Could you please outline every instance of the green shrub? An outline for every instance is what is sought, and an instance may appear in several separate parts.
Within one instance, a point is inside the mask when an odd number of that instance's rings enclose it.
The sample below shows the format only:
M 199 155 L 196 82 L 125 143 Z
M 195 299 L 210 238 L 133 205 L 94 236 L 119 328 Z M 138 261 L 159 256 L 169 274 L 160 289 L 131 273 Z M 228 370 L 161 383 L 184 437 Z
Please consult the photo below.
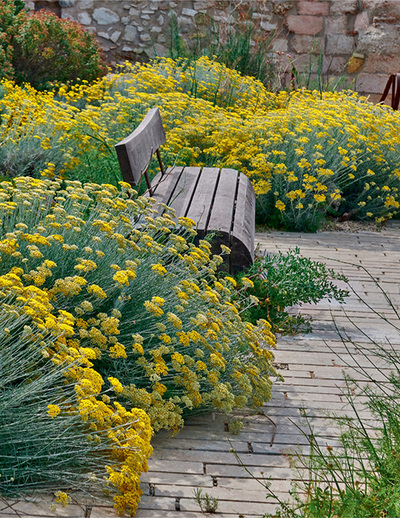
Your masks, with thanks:
M 60 19 L 52 13 L 44 11 L 30 15 L 21 9 L 21 5 L 9 0 L 3 0 L 0 4 L 0 62 L 2 66 L 0 77 L 14 79 L 18 84 L 29 83 L 37 89 L 49 88 L 53 82 L 60 82 L 65 83 L 83 81 L 92 81 L 105 74 L 106 68 L 101 61 L 101 52 L 94 36 L 77 23 L 67 19 Z
M 61 19 L 49 12 L 41 11 L 25 18 L 13 41 L 14 48 L 13 57 L 13 66 L 15 70 L 15 80 L 19 83 L 26 82 L 39 89 L 45 88 L 55 81 L 65 83 L 85 80 L 90 82 L 105 74 L 107 68 L 101 63 L 100 49 L 93 35 L 76 22 L 66 19 Z
M 248 309 L 245 314 L 246 318 L 253 322 L 260 318 L 266 318 L 272 325 L 275 331 L 288 333 L 296 331 L 306 323 L 305 329 L 310 331 L 310 324 L 300 315 L 291 315 L 285 310 L 291 306 L 309 303 L 316 303 L 325 298 L 334 299 L 342 303 L 348 294 L 346 290 L 337 287 L 334 281 L 348 281 L 343 275 L 335 273 L 333 269 L 329 269 L 323 263 L 315 261 L 300 255 L 300 251 L 298 247 L 286 253 L 269 254 L 262 258 L 257 260 L 246 274 L 254 282 L 254 288 L 249 291 L 260 300 L 259 304 Z
M 13 44 L 13 38 L 18 30 L 23 16 L 21 12 L 21 5 L 16 5 L 12 0 L 1 0 L 0 3 L 0 78 L 6 78 L 10 79 L 14 77 L 14 72 L 12 63 L 13 49 L 12 42 Z

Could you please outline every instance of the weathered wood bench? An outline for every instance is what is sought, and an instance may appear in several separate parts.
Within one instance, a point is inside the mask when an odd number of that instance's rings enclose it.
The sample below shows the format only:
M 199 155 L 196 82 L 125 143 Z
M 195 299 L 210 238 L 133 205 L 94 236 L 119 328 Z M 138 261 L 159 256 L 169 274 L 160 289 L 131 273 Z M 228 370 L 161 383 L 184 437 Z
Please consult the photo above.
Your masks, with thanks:
M 127 137 L 115 146 L 124 181 L 134 186 L 138 185 L 144 176 L 148 189 L 145 195 L 150 195 L 158 202 L 173 207 L 177 216 L 191 218 L 196 224 L 198 239 L 202 239 L 210 233 L 213 254 L 222 252 L 219 245 L 223 244 L 231 249 L 231 254 L 226 259 L 226 265 L 229 271 L 235 273 L 249 266 L 254 258 L 255 210 L 255 194 L 252 184 L 246 176 L 233 169 L 223 169 L 204 167 L 173 167 L 164 171 L 159 152 L 160 146 L 165 143 L 166 138 L 158 108 L 152 108 L 147 114 L 138 127 Z M 156 152 L 161 171 L 150 181 L 147 172 L 147 168 L 154 153 Z

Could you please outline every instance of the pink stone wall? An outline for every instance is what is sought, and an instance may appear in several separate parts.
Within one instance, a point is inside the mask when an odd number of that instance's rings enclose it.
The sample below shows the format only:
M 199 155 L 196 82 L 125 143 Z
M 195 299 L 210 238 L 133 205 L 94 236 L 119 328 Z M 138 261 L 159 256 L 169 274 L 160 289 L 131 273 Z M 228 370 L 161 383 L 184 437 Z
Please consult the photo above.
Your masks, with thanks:
M 390 74 L 400 72 L 400 0 L 180 0 L 26 0 L 27 7 L 33 9 L 47 5 L 49 9 L 80 22 L 96 35 L 110 62 L 166 54 L 168 50 L 170 12 L 174 13 L 179 23 L 182 37 L 191 45 L 197 30 L 206 31 L 219 26 L 221 33 L 241 24 L 252 23 L 257 29 L 257 38 L 272 38 L 270 59 L 275 61 L 277 80 L 286 87 L 292 80 L 293 65 L 302 84 L 306 83 L 312 87 L 321 70 L 325 83 L 349 86 L 377 101 Z

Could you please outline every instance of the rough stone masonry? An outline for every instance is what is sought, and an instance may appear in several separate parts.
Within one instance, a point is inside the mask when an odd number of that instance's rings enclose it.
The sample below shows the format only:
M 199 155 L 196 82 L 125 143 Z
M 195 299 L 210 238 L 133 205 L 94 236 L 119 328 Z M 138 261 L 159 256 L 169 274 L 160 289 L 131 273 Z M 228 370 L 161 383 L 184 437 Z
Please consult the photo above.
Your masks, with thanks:
M 317 75 L 317 62 L 321 65 L 325 81 L 337 82 L 341 77 L 346 79 L 345 83 L 375 101 L 379 99 L 389 75 L 400 71 L 400 0 L 183 0 L 27 0 L 27 7 L 32 10 L 48 9 L 63 17 L 78 21 L 95 34 L 109 61 L 115 62 L 168 54 L 171 13 L 176 17 L 181 35 L 190 47 L 198 34 L 208 31 L 218 31 L 220 37 L 228 33 L 230 28 L 248 23 L 256 24 L 258 38 L 271 38 L 271 60 L 275 61 L 283 85 L 291 80 L 292 61 L 298 71 L 307 70 L 314 80 Z

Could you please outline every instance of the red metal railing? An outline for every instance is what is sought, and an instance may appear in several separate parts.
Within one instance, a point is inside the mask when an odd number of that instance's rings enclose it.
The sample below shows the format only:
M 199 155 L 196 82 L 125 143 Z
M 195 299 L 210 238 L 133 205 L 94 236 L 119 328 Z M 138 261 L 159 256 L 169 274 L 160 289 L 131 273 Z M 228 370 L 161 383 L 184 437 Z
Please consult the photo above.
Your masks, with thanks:
M 400 73 L 390 75 L 382 96 L 380 100 L 381 104 L 385 100 L 389 92 L 390 88 L 392 89 L 392 93 L 391 106 L 393 110 L 399 110 L 400 92 Z

